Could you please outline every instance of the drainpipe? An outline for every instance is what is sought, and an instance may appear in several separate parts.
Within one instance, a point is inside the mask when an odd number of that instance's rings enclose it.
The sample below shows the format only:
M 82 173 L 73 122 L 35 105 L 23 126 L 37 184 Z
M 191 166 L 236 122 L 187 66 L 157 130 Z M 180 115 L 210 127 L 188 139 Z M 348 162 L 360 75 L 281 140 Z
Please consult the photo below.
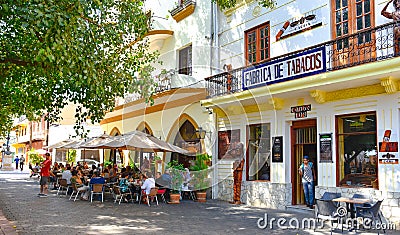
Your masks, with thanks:
M 210 1 L 211 4 L 210 5 L 210 39 L 210 62 L 209 67 L 210 65 L 210 77 L 213 73 L 213 50 L 214 32 L 215 34 L 214 27 L 214 5 L 213 1 Z
M 218 17 L 219 15 L 218 8 L 215 2 L 214 4 L 213 2 L 214 6 L 214 13 L 213 11 L 214 19 L 214 43 L 215 53 L 216 63 L 217 61 L 216 67 L 219 68 L 220 64 L 220 60 L 219 43 L 219 30 Z M 219 73 L 218 71 L 217 73 Z

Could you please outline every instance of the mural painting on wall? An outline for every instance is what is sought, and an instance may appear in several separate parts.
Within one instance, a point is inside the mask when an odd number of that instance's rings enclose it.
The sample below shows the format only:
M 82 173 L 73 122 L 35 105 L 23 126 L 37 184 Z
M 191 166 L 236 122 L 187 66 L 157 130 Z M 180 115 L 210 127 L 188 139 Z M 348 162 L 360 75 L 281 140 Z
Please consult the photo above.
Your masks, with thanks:
M 321 11 L 322 10 L 319 9 L 306 13 L 302 16 L 293 18 L 285 22 L 279 30 L 276 36 L 276 41 L 304 32 L 313 29 L 317 27 L 322 26 L 322 16 Z
M 235 130 L 219 131 L 218 134 L 218 159 L 235 159 L 242 158 L 243 156 L 243 143 L 240 142 L 240 131 L 241 130 L 237 129 Z

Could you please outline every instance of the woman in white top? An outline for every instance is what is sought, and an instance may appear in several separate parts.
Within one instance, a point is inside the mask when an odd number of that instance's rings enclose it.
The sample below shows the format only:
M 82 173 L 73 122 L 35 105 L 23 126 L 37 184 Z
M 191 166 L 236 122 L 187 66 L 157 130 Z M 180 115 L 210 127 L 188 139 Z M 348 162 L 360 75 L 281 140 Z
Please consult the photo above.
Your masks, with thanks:
M 147 179 L 146 179 L 141 187 L 142 191 L 143 189 L 147 195 L 150 194 L 151 188 L 154 188 L 155 186 L 155 178 L 154 180 L 153 176 L 151 172 L 147 173 L 146 172 Z

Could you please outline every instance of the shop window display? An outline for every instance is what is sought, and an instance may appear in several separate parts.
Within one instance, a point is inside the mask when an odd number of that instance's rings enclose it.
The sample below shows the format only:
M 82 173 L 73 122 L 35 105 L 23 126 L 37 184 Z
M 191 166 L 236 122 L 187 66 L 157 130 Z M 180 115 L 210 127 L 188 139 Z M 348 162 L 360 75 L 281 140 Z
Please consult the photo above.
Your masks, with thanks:
M 247 164 L 248 180 L 270 180 L 270 157 L 271 153 L 270 151 L 271 147 L 270 144 L 271 140 L 270 133 L 270 124 L 256 124 L 248 126 L 248 155 Z
M 362 187 L 372 187 L 372 183 L 377 177 L 377 147 L 376 124 L 376 113 L 368 113 L 366 114 L 359 114 L 340 116 L 336 117 L 338 131 L 337 132 L 338 149 L 339 157 L 338 162 L 340 177 L 339 186 Z

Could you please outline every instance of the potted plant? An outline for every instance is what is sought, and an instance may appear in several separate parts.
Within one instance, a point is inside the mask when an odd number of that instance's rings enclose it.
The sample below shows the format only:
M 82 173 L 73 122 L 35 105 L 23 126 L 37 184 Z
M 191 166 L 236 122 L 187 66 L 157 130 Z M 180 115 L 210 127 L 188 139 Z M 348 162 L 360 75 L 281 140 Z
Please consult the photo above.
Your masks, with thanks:
M 183 181 L 183 177 L 182 173 L 184 169 L 183 165 L 178 163 L 178 161 L 174 160 L 167 164 L 167 168 L 170 170 L 171 180 L 171 184 L 170 203 L 173 204 L 179 204 L 180 202 L 180 191 L 182 187 Z
M 202 153 L 204 154 L 198 154 L 196 155 L 196 159 L 193 166 L 189 167 L 193 172 L 193 177 L 192 181 L 194 188 L 195 191 L 196 189 L 196 195 L 198 203 L 199 202 L 205 202 L 206 200 L 206 191 L 208 187 L 209 189 L 208 170 L 208 164 L 211 158 L 207 153 Z

